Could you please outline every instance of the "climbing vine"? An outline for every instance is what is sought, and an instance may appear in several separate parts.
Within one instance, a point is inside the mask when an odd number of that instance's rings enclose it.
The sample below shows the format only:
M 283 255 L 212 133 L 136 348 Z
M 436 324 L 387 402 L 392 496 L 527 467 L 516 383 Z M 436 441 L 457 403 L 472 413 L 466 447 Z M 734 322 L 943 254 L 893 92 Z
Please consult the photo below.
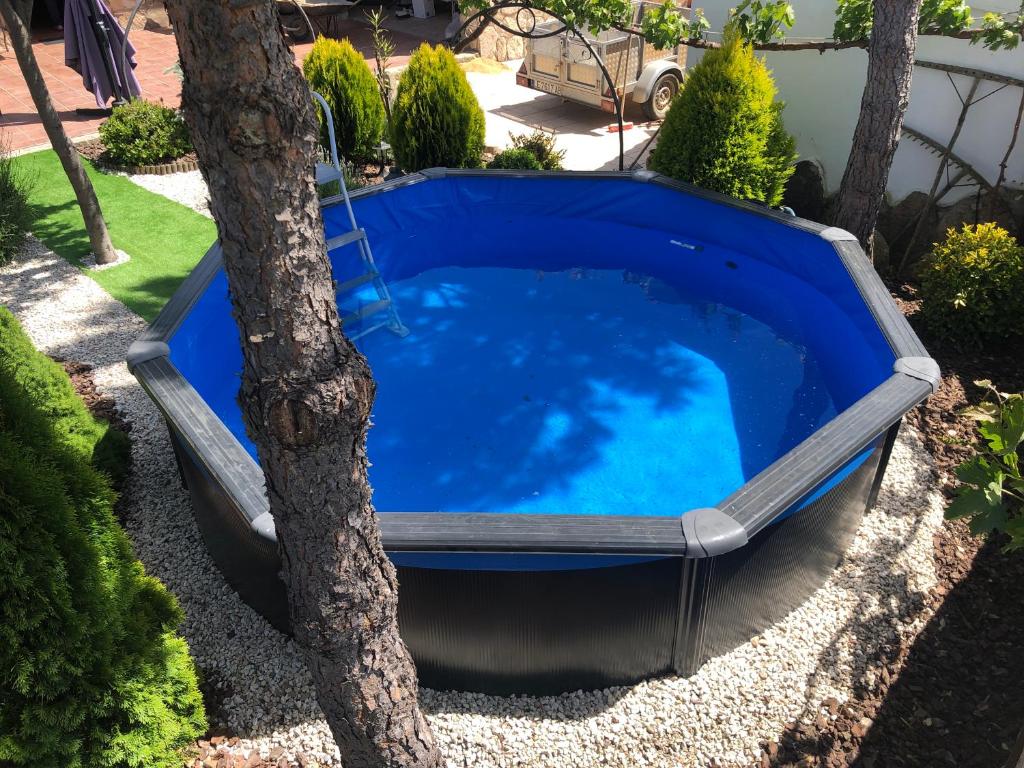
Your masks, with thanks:
M 667 0 L 645 12 L 639 25 L 633 24 L 631 0 L 525 0 L 492 4 L 491 0 L 462 0 L 460 5 L 465 13 L 481 12 L 491 7 L 522 7 L 541 12 L 548 12 L 564 20 L 569 27 L 597 32 L 618 29 L 641 35 L 662 49 L 684 44 L 700 48 L 717 48 L 720 43 L 707 39 L 709 24 L 699 9 L 691 10 L 672 0 Z M 744 39 L 758 47 L 770 50 L 826 50 L 867 46 L 872 24 L 872 0 L 837 0 L 837 15 L 832 39 L 812 41 L 785 41 L 786 33 L 795 23 L 795 10 L 788 0 L 744 0 L 731 12 L 732 22 Z M 921 34 L 961 38 L 991 50 L 1012 49 L 1019 45 L 1024 34 L 1024 0 L 1018 9 L 1003 13 L 986 12 L 979 21 L 975 18 L 969 5 L 963 0 L 923 0 L 919 28 Z

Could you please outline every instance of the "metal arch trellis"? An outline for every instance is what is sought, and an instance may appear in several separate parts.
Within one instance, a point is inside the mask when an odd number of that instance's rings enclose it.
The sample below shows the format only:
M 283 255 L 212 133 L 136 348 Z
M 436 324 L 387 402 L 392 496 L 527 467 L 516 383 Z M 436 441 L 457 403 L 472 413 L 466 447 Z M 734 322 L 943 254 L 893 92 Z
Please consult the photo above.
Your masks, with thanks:
M 960 182 L 967 177 L 967 184 L 989 192 L 995 198 L 999 198 L 1009 159 L 1018 137 L 1024 112 L 1024 79 L 964 66 L 921 60 L 917 60 L 914 65 L 944 72 L 962 105 L 954 131 L 945 145 L 905 124 L 902 129 L 911 139 L 921 144 L 929 151 L 940 155 L 940 160 L 926 201 L 917 220 L 911 237 L 897 267 L 897 273 L 902 273 L 907 264 L 918 241 L 932 207 L 954 188 L 965 185 Z M 1007 150 L 1000 164 L 1000 175 L 994 186 L 978 171 L 953 151 L 964 125 L 970 108 L 1008 87 L 1021 88 L 1022 93 L 1015 124 L 1012 131 Z M 953 78 L 954 74 L 970 77 L 971 83 L 965 99 Z M 976 99 L 975 95 L 982 82 L 992 82 L 1000 84 Z M 949 165 L 957 166 L 957 172 L 950 178 Z M 947 183 L 940 193 L 939 186 L 945 174 Z
M 453 35 L 453 50 L 460 51 L 477 38 L 489 24 L 493 24 L 504 31 L 514 35 L 528 39 L 543 39 L 557 36 L 567 32 L 578 38 L 586 49 L 590 57 L 598 66 L 611 94 L 615 109 L 618 132 L 619 156 L 619 171 L 624 170 L 624 125 L 622 100 L 614 81 L 603 60 L 596 52 L 590 42 L 580 30 L 564 18 L 545 9 L 542 11 L 563 26 L 552 30 L 537 32 L 537 11 L 529 0 L 504 0 L 477 12 L 468 17 Z M 497 17 L 499 12 L 508 9 L 518 9 L 516 15 L 516 28 L 511 27 Z M 479 22 L 477 28 L 467 35 L 466 31 L 475 22 Z

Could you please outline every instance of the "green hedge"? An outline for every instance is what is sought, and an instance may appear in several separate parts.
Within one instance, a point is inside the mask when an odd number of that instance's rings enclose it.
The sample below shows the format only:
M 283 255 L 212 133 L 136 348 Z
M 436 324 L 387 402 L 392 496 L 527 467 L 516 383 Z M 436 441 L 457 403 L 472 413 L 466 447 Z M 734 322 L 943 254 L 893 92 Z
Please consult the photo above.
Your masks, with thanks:
M 486 166 L 491 169 L 543 170 L 542 164 L 537 158 L 535 154 L 528 149 L 510 148 L 504 150 L 495 156 Z
M 391 140 L 397 162 L 402 169 L 412 172 L 431 167 L 476 168 L 480 166 L 485 143 L 485 118 L 465 75 L 450 50 L 441 45 L 433 48 L 424 42 L 413 54 L 399 81 L 392 113 Z
M 136 99 L 114 108 L 111 115 L 98 129 L 107 154 L 114 163 L 125 166 L 154 165 L 179 159 L 193 150 L 189 129 L 181 115 L 176 110 L 157 103 Z
M 333 114 L 338 151 L 343 158 L 362 160 L 372 158 L 382 138 L 385 127 L 385 112 L 375 77 L 363 58 L 347 40 L 335 40 L 321 36 L 317 38 L 303 65 L 303 72 L 312 90 L 321 94 L 327 102 Z M 322 110 L 318 108 L 322 126 L 321 144 L 329 149 L 328 133 Z
M 674 100 L 665 119 L 658 142 L 648 161 L 649 168 L 665 175 L 738 198 L 763 202 L 771 206 L 779 205 L 796 156 L 794 139 L 784 130 L 782 119 L 783 104 L 775 100 L 776 90 L 771 74 L 763 60 L 756 56 L 751 46 L 742 42 L 734 30 L 728 28 L 722 48 L 707 51 L 700 62 L 688 72 L 683 88 Z
M 62 368 L 35 350 L 9 311 L 0 307 L 0 691 L 0 763 L 43 768 L 122 768 L 129 766 L 168 768 L 181 765 L 180 749 L 206 731 L 203 705 L 186 643 L 174 633 L 183 616 L 175 600 L 157 580 L 147 576 L 112 513 L 116 498 L 107 475 L 126 463 L 127 441 L 110 438 L 110 429 L 87 413 Z

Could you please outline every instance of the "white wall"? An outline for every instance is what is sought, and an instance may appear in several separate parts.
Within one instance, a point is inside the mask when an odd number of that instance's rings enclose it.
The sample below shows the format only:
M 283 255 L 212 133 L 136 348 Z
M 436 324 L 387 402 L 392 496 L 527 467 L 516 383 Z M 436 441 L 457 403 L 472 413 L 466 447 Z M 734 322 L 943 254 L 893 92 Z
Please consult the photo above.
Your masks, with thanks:
M 827 189 L 834 192 L 842 178 L 858 113 L 865 78 L 867 53 L 859 49 L 819 54 L 813 51 L 767 53 L 767 58 L 786 106 L 784 116 L 787 129 L 796 136 L 800 157 L 819 160 L 825 169 Z M 954 151 L 994 183 L 998 173 L 998 165 L 1007 149 L 1021 95 L 1020 88 L 1008 87 L 971 108 Z M 906 124 L 945 144 L 953 132 L 961 105 L 944 72 L 916 67 Z M 1024 45 L 1013 51 L 990 52 L 967 41 L 921 36 L 916 58 L 976 68 L 1024 78 Z M 897 201 L 913 190 L 929 190 L 939 159 L 905 136 L 900 143 L 889 179 L 889 191 Z M 797 20 L 790 37 L 831 38 L 834 19 L 835 0 L 793 0 Z M 720 31 L 735 0 L 695 0 L 694 6 L 702 6 L 714 30 Z M 1024 136 L 1020 137 L 1009 161 L 1007 184 L 1024 187 Z M 1019 7 L 1018 0 L 986 0 L 986 7 L 972 6 L 976 18 L 986 10 L 1007 11 Z M 952 76 L 964 96 L 972 81 L 963 75 Z M 978 88 L 976 99 L 1000 85 L 984 81 Z M 955 189 L 943 202 L 949 202 L 972 191 Z M 698 52 L 691 50 L 692 62 L 696 63 Z

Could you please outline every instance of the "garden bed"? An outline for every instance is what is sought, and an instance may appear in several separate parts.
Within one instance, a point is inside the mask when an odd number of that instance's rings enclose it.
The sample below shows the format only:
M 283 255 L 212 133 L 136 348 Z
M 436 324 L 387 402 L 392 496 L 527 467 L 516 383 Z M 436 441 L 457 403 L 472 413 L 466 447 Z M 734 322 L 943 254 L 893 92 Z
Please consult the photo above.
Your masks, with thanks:
M 158 175 L 167 175 L 199 170 L 198 158 L 194 150 L 179 158 L 158 164 L 134 166 L 126 166 L 118 164 L 112 161 L 102 140 L 98 138 L 78 143 L 74 146 L 82 156 L 93 163 L 96 167 L 106 171 L 133 174 Z
M 962 521 L 947 522 L 935 537 L 936 584 L 922 610 L 931 614 L 927 625 L 912 644 L 898 644 L 880 649 L 878 676 L 862 682 L 849 702 L 824 701 L 815 722 L 789 725 L 778 745 L 766 744 L 761 764 L 771 766 L 845 766 L 855 763 L 867 767 L 944 765 L 984 768 L 1000 768 L 1009 760 L 1024 720 L 1024 656 L 1020 652 L 1020 638 L 1024 633 L 1024 553 L 1003 554 L 999 537 L 984 541 L 972 536 Z M 1018 343 L 990 353 L 953 345 L 919 330 L 929 350 L 941 364 L 944 375 L 940 390 L 907 418 L 918 427 L 937 470 L 940 487 L 949 499 L 954 489 L 953 469 L 970 455 L 975 436 L 974 423 L 959 414 L 967 406 L 979 403 L 983 392 L 971 382 L 988 377 L 1003 391 L 1024 391 L 1024 348 Z M 913 324 L 919 303 L 914 285 L 898 285 L 892 291 Z

